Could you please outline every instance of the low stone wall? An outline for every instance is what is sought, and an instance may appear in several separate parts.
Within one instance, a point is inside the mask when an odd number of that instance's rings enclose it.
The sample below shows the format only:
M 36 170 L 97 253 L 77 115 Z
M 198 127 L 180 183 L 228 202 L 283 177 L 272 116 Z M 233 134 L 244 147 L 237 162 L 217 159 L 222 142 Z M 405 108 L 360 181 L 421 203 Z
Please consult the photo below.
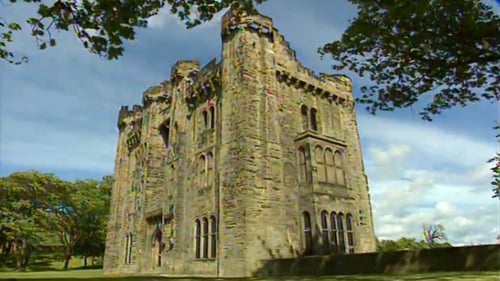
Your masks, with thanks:
M 388 274 L 415 273 L 443 271 L 493 271 L 500 270 L 500 245 L 485 245 L 481 246 L 474 246 L 428 249 L 416 251 L 403 251 L 378 253 L 355 254 L 339 256 L 316 256 L 302 257 L 294 259 L 267 260 L 263 262 L 263 266 L 254 274 L 257 276 L 285 276 L 308 275 L 338 275 L 361 274 Z

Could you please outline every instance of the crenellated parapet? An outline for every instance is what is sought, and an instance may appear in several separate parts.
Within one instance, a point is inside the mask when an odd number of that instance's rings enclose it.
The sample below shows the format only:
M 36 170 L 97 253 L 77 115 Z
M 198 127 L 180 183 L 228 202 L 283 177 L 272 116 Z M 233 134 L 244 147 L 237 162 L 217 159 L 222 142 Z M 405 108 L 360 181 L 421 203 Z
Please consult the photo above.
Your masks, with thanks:
M 181 60 L 179 61 L 178 61 L 172 66 L 171 71 L 171 80 L 172 84 L 174 87 L 183 79 L 192 75 L 198 71 L 200 67 L 200 64 L 198 60 Z
M 212 95 L 215 91 L 216 87 L 219 83 L 220 79 L 220 75 L 221 69 L 220 64 L 217 64 L 216 59 L 214 58 L 202 68 L 199 72 L 193 73 L 194 75 L 190 76 L 189 86 L 186 90 L 185 96 L 184 98 L 187 104 L 190 109 L 194 108 L 199 102 L 208 97 Z
M 304 90 L 304 92 L 325 97 L 341 105 L 350 106 L 354 102 L 351 94 L 351 81 L 347 76 L 341 75 L 329 75 L 321 73 L 319 77 L 315 75 L 312 71 L 290 73 L 290 72 L 283 68 L 277 67 L 276 74 L 277 80 L 285 83 L 296 88 L 300 88 Z
M 264 36 L 268 37 L 272 42 L 274 33 L 273 30 L 273 26 L 272 19 L 266 16 L 259 14 L 254 14 L 250 15 L 245 11 L 238 9 L 231 9 L 230 11 L 222 16 L 221 23 L 221 36 L 223 40 L 228 39 L 238 31 L 243 30 L 257 33 Z
M 143 94 L 143 96 L 142 101 L 145 108 L 147 108 L 152 104 L 157 102 L 160 103 L 169 103 L 171 102 L 172 94 L 172 89 L 171 85 L 169 81 L 163 81 L 165 82 L 160 83 L 160 85 L 153 86 L 147 89 Z

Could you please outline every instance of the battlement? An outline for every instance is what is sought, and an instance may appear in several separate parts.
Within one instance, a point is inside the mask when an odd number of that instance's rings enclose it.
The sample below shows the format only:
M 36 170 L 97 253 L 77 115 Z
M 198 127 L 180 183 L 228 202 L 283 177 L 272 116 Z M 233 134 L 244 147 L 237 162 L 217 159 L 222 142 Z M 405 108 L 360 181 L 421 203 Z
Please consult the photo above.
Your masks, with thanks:
M 169 103 L 171 100 L 171 85 L 170 81 L 163 81 L 158 85 L 150 87 L 143 92 L 143 96 L 142 101 L 144 108 L 148 108 L 153 102 L 165 102 Z
M 184 78 L 199 70 L 200 66 L 200 62 L 197 60 L 181 60 L 179 61 L 178 61 L 172 66 L 171 71 L 171 80 L 174 85 Z
M 271 18 L 264 15 L 258 13 L 254 14 L 249 14 L 245 11 L 235 8 L 231 8 L 227 13 L 222 16 L 221 21 L 221 35 L 223 39 L 225 39 L 233 34 L 239 30 L 245 30 L 257 32 L 260 34 L 268 36 L 272 41 L 273 33 L 273 23 Z
M 129 106 L 121 106 L 119 113 L 117 124 L 117 127 L 121 130 L 125 124 L 125 120 L 128 118 L 139 119 L 142 117 L 142 113 L 143 107 L 139 105 L 133 105 L 132 109 L 130 110 L 129 111 Z

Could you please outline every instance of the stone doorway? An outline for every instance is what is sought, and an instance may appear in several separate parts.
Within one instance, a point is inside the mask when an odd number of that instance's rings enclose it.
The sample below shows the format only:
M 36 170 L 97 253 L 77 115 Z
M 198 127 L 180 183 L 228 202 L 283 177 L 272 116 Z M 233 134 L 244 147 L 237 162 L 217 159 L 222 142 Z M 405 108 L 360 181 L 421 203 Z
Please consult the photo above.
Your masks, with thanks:
M 162 252 L 164 248 L 164 244 L 162 241 L 162 237 L 163 233 L 162 232 L 161 226 L 157 225 L 154 230 L 152 234 L 152 245 L 151 249 L 152 259 L 151 257 L 152 264 L 152 268 L 161 267 L 162 263 Z

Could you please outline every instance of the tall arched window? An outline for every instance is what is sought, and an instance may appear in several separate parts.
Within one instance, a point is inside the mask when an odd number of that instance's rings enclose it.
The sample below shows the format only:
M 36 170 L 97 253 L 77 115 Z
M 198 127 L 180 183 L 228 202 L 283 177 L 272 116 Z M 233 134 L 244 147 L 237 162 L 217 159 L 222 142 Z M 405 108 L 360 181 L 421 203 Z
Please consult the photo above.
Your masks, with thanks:
M 337 214 L 334 212 L 333 211 L 330 215 L 330 229 L 331 233 L 330 238 L 333 253 L 334 252 L 338 252 L 338 246 L 337 227 Z
M 301 107 L 301 118 L 303 130 L 307 130 L 309 127 L 308 109 L 307 106 L 303 105 Z
M 209 110 L 210 112 L 210 127 L 212 130 L 215 126 L 215 110 L 214 106 L 211 106 Z
M 212 185 L 213 183 L 213 171 L 214 169 L 213 156 L 211 152 L 208 152 L 207 155 L 207 180 L 208 186 Z
M 335 168 L 336 172 L 336 183 L 343 186 L 345 185 L 345 176 L 343 166 L 343 159 L 342 154 L 341 152 L 337 150 L 334 155 Z
M 130 232 L 126 234 L 126 245 L 125 260 L 125 264 L 131 264 L 132 262 L 132 256 L 133 238 L 133 234 Z
M 200 258 L 201 234 L 201 226 L 200 221 L 201 220 L 197 219 L 195 221 L 195 258 L 198 259 Z
M 162 123 L 159 127 L 159 132 L 161 136 L 166 148 L 170 147 L 169 146 L 170 130 L 170 119 L 167 119 L 166 121 Z
M 216 258 L 217 250 L 217 221 L 215 216 L 211 216 L 210 219 L 210 226 L 211 224 L 210 231 L 210 236 L 211 246 L 210 257 L 212 258 Z
M 128 264 L 129 252 L 129 241 L 130 237 L 128 233 L 127 232 L 125 239 L 125 258 L 124 263 L 127 264 Z
M 311 108 L 311 118 L 310 116 L 311 120 L 311 130 L 316 131 L 318 130 L 317 117 L 317 110 L 313 108 Z
M 331 183 L 335 183 L 336 174 L 334 162 L 334 157 L 333 153 L 331 149 L 327 148 L 324 153 L 325 158 L 326 178 L 326 182 Z
M 339 248 L 339 252 L 340 254 L 344 254 L 346 253 L 345 240 L 344 232 L 343 221 L 344 217 L 342 213 L 339 213 L 337 217 L 338 238 Z
M 203 239 L 203 253 L 202 257 L 204 258 L 208 258 L 208 250 L 209 246 L 208 241 L 208 228 L 209 228 L 208 224 L 208 220 L 205 216 L 202 221 L 203 223 L 203 231 L 202 235 Z
M 307 182 L 307 173 L 306 154 L 305 150 L 301 145 L 298 149 L 299 166 L 300 172 L 300 178 L 302 182 Z
M 328 212 L 324 210 L 321 213 L 321 218 L 322 236 L 323 248 L 327 250 L 329 247 L 329 238 L 328 219 Z
M 304 234 L 305 250 L 304 255 L 308 255 L 312 254 L 312 235 L 311 222 L 311 218 L 309 212 L 305 211 L 303 213 L 303 218 L 304 228 L 303 230 Z
M 325 166 L 324 159 L 324 155 L 323 150 L 321 146 L 316 146 L 315 149 L 315 160 L 316 164 L 317 180 L 320 182 L 325 182 L 326 180 Z
M 347 214 L 346 217 L 346 230 L 347 234 L 348 250 L 349 253 L 354 253 L 354 241 L 352 223 L 353 223 L 352 218 L 353 218 L 351 214 Z
M 203 119 L 203 128 L 204 130 L 208 129 L 209 123 L 209 119 L 208 112 L 205 110 L 204 109 L 202 113 Z
M 206 185 L 206 177 L 205 173 L 206 167 L 206 159 L 204 155 L 201 155 L 198 166 L 199 179 L 198 182 L 199 187 L 205 187 Z

